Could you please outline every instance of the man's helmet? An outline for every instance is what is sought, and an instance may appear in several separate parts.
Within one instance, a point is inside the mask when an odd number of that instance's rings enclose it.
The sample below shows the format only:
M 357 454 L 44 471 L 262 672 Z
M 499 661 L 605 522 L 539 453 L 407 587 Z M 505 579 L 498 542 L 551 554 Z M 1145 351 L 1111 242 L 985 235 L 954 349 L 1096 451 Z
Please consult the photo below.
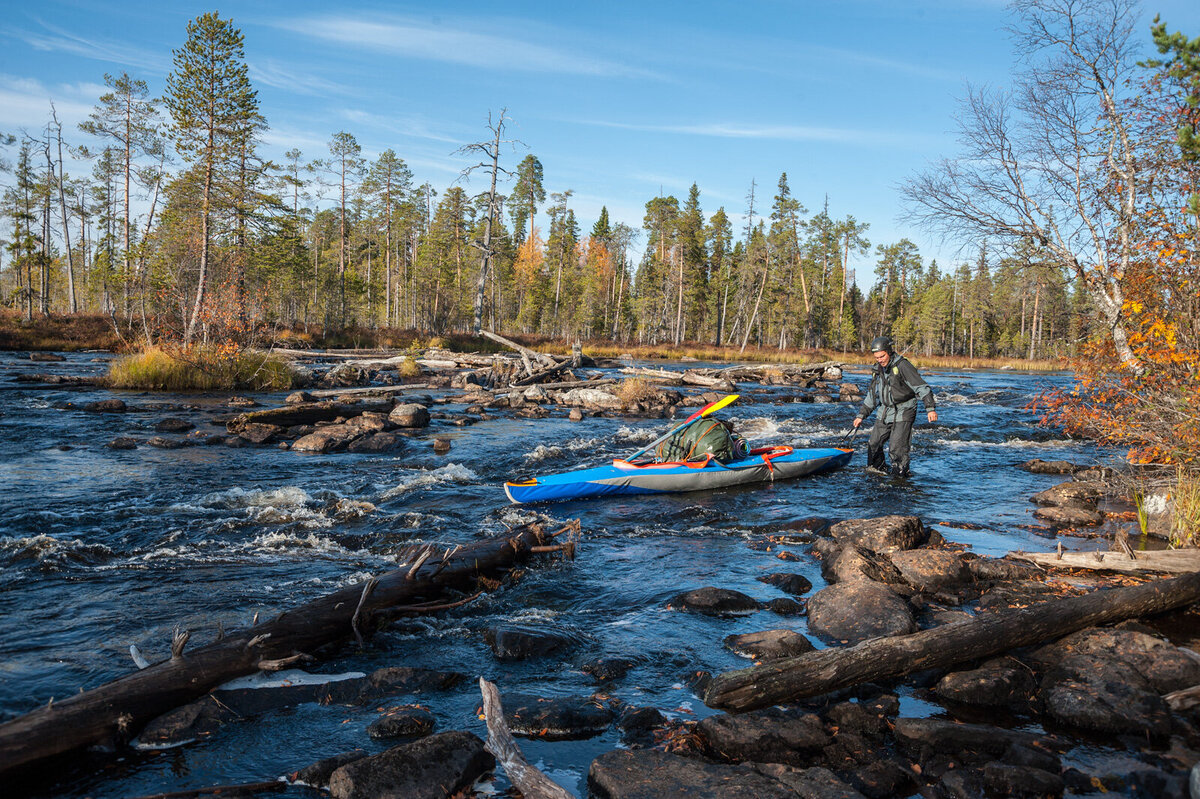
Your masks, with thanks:
M 890 352 L 893 350 L 894 344 L 891 338 L 887 336 L 880 336 L 873 339 L 870 343 L 869 348 L 871 352 L 885 351 Z

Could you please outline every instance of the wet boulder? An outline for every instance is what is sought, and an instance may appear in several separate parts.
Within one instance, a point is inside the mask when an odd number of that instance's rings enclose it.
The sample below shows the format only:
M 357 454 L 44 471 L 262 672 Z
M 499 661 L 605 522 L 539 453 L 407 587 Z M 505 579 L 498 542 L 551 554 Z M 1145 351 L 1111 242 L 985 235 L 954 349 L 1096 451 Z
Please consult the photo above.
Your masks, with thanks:
M 759 581 L 773 586 L 787 593 L 798 596 L 806 593 L 813 587 L 811 581 L 802 575 L 790 573 L 775 573 L 758 577 Z
M 916 630 L 915 620 L 907 602 L 886 586 L 867 580 L 853 580 L 832 585 L 817 592 L 808 600 L 808 621 L 810 631 L 825 638 L 853 645 L 871 638 L 911 633 Z
M 697 797 L 744 797 L 758 799 L 796 799 L 797 793 L 776 779 L 749 766 L 712 764 L 653 749 L 616 749 L 598 756 L 591 764 L 588 775 L 588 795 L 593 799 L 693 799 Z
M 384 697 L 402 694 L 421 694 L 449 690 L 467 679 L 467 675 L 456 672 L 444 672 L 422 668 L 401 666 L 380 668 L 369 675 L 355 700 L 360 703 L 368 703 Z
M 787 657 L 791 657 L 815 650 L 814 646 L 802 635 L 789 629 L 774 629 L 765 631 L 729 636 L 724 639 L 724 645 L 737 654 L 757 660 L 763 661 Z
M 728 762 L 744 762 L 781 763 L 793 765 L 808 765 L 816 754 L 831 742 L 820 718 L 814 714 L 790 712 L 777 707 L 741 714 L 717 714 L 701 720 L 695 730 L 701 740 L 704 753 L 711 758 Z
M 430 416 L 426 406 L 416 403 L 403 403 L 395 406 L 390 412 L 387 417 L 390 423 L 400 428 L 419 428 L 429 426 Z
M 1096 483 L 1069 481 L 1052 487 L 1032 496 L 1031 501 L 1040 505 L 1077 507 L 1094 509 L 1097 503 L 1104 496 L 1104 487 Z
M 1067 656 L 1078 654 L 1093 655 L 1121 661 L 1129 665 L 1145 678 L 1157 693 L 1165 694 L 1200 684 L 1200 661 L 1169 642 L 1135 629 L 1111 628 L 1092 628 L 1074 633 L 1037 650 L 1031 658 L 1046 671 Z
M 1171 733 L 1170 708 L 1149 682 L 1133 667 L 1119 660 L 1088 654 L 1073 654 L 1064 658 L 1043 677 L 1038 696 L 1047 716 L 1066 726 L 1102 734 L 1127 734 L 1143 735 L 1153 739 L 1163 739 Z
M 388 709 L 379 719 L 368 725 L 367 732 L 372 739 L 379 740 L 422 737 L 431 734 L 435 725 L 435 720 L 431 711 L 419 706 L 411 705 Z
M 1039 768 L 1001 763 L 988 763 L 982 767 L 982 783 L 985 794 L 989 796 L 1013 797 L 1017 799 L 1037 799 L 1062 796 L 1065 786 L 1061 776 Z
M 163 748 L 182 745 L 213 734 L 225 724 L 242 718 L 239 714 L 208 695 L 156 718 L 146 724 L 134 742 L 136 747 Z
M 832 583 L 863 579 L 871 580 L 893 586 L 909 586 L 903 576 L 887 556 L 878 555 L 862 546 L 848 545 L 836 551 L 833 555 L 823 562 L 823 576 Z
M 188 431 L 194 429 L 194 424 L 186 420 L 172 417 L 168 417 L 161 420 L 154 425 L 154 430 L 158 432 L 179 433 Z
M 934 593 L 943 588 L 959 585 L 970 580 L 971 576 L 960 553 L 942 550 L 917 549 L 895 552 L 889 558 L 908 584 L 919 591 L 927 593 Z
M 122 400 L 118 399 L 105 399 L 86 403 L 82 406 L 82 410 L 94 412 L 122 413 L 128 410 L 126 403 Z
M 361 749 L 351 751 L 325 758 L 298 771 L 288 775 L 289 780 L 296 784 L 319 788 L 328 788 L 329 779 L 333 772 L 342 766 L 368 756 L 368 752 Z
M 352 441 L 347 447 L 347 451 L 354 453 L 374 453 L 391 452 L 404 447 L 406 443 L 405 439 L 397 433 L 383 431 L 368 434 Z
M 918 517 L 912 516 L 892 515 L 867 519 L 856 519 L 839 522 L 831 526 L 830 534 L 835 541 L 844 546 L 852 544 L 862 546 L 875 552 L 888 553 L 910 549 L 926 542 L 928 534 Z
M 1037 748 L 1042 745 L 1043 737 L 1033 733 L 1010 730 L 989 725 L 960 723 L 941 719 L 923 718 L 897 718 L 893 728 L 897 746 L 903 752 L 920 761 L 925 761 L 938 756 L 976 762 L 991 760 L 1002 757 L 1013 745 Z
M 363 431 L 359 427 L 345 423 L 320 426 L 311 433 L 301 437 L 292 444 L 292 450 L 299 452 L 316 453 L 323 453 L 344 449 L 353 441 L 363 435 Z
M 578 637 L 564 630 L 545 627 L 541 628 L 515 624 L 500 624 L 485 631 L 484 637 L 496 658 L 505 661 L 515 661 L 543 657 L 569 650 L 578 644 Z
M 672 609 L 694 612 L 715 616 L 726 616 L 749 615 L 762 607 L 759 602 L 745 594 L 734 590 L 709 586 L 678 594 L 670 600 L 668 607 Z
M 933 689 L 935 694 L 941 699 L 963 704 L 1018 709 L 1028 708 L 1038 687 L 1030 668 L 1011 657 L 1001 657 L 987 661 L 978 668 L 970 670 L 951 672 L 943 676 Z
M 591 675 L 599 682 L 604 682 L 622 678 L 638 663 L 635 659 L 624 657 L 605 657 L 588 661 L 581 666 L 581 670 Z
M 613 721 L 613 712 L 600 701 L 587 697 L 541 698 L 518 694 L 504 696 L 502 703 L 506 721 L 513 734 L 547 740 L 579 740 L 593 737 L 606 731 Z
M 1038 508 L 1033 512 L 1034 516 L 1056 527 L 1072 527 L 1095 526 L 1102 524 L 1104 520 L 1104 513 L 1084 507 L 1072 506 L 1047 506 Z
M 62 362 L 67 359 L 59 354 L 51 352 L 34 351 L 29 353 L 29 360 L 33 362 Z
M 321 385 L 330 388 L 361 386 L 368 384 L 370 380 L 369 374 L 365 369 L 349 364 L 340 364 L 330 369 L 320 380 Z
M 136 438 L 124 436 L 115 437 L 107 446 L 111 449 L 118 450 L 129 450 L 136 449 L 138 442 Z
M 1038 459 L 1033 459 L 1017 465 L 1023 469 L 1038 474 L 1067 475 L 1072 475 L 1084 467 L 1078 465 L 1064 460 L 1050 461 L 1045 461 Z
M 766 602 L 764 607 L 772 612 L 782 616 L 797 616 L 806 614 L 806 606 L 802 603 L 790 598 L 776 598 Z
M 668 719 L 658 709 L 651 707 L 627 707 L 621 713 L 617 721 L 618 726 L 621 730 L 623 743 L 640 743 L 646 745 L 653 743 L 653 731 L 669 723 Z
M 470 786 L 480 777 L 495 767 L 495 759 L 484 750 L 483 741 L 469 731 L 450 731 L 429 736 L 341 766 L 332 773 L 329 782 L 329 792 L 336 799 L 442 799 Z
M 167 438 L 160 436 L 153 436 L 145 442 L 150 446 L 162 449 L 177 449 L 185 447 L 192 443 L 184 439 Z
M 294 391 L 285 398 L 284 402 L 289 405 L 307 403 L 315 402 L 313 397 L 308 391 Z
M 261 423 L 248 423 L 239 431 L 238 436 L 251 443 L 260 445 L 268 443 L 276 437 L 281 432 L 281 428 L 277 425 Z
M 875 706 L 869 707 L 861 703 L 846 701 L 834 705 L 824 712 L 825 719 L 838 730 L 839 734 L 848 732 L 868 738 L 880 738 L 888 729 L 887 715 L 883 707 Z

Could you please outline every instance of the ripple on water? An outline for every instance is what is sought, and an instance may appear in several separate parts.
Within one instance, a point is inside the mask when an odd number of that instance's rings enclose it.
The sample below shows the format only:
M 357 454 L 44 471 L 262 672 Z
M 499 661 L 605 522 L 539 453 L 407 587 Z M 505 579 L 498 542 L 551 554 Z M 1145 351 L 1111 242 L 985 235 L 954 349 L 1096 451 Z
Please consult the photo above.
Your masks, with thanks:
M 400 483 L 384 492 L 381 499 L 385 501 L 405 494 L 412 491 L 441 484 L 464 483 L 478 482 L 478 476 L 474 471 L 461 464 L 454 463 L 432 470 L 411 472 L 402 479 Z
M 8 566 L 30 561 L 43 571 L 57 571 L 73 565 L 96 565 L 111 559 L 114 554 L 112 549 L 106 545 L 86 542 L 80 539 L 61 539 L 45 534 L 26 537 L 0 537 L 0 554 L 3 558 L 3 565 Z

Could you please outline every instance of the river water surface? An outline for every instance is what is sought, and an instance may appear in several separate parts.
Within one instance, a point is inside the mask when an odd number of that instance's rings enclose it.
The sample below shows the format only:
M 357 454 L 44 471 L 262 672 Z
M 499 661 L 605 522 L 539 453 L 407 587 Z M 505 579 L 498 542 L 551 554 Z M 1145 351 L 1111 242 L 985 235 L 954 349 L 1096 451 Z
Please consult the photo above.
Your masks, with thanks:
M 582 520 L 577 559 L 534 562 L 518 583 L 462 608 L 402 622 L 314 671 L 370 671 L 387 665 L 418 666 L 485 676 L 507 691 L 553 696 L 590 695 L 597 687 L 579 665 L 598 656 L 633 656 L 640 664 L 606 692 L 632 705 L 657 707 L 671 717 L 700 718 L 712 712 L 684 686 L 685 675 L 700 669 L 718 672 L 749 665 L 721 645 L 726 635 L 787 626 L 806 634 L 804 619 L 761 612 L 740 619 L 715 619 L 665 610 L 674 593 L 707 585 L 737 589 L 765 601 L 785 594 L 755 578 L 774 571 L 799 572 L 823 588 L 818 562 L 797 543 L 798 562 L 784 562 L 759 544 L 772 529 L 811 517 L 841 519 L 910 513 L 982 556 L 1054 548 L 1055 540 L 1031 515 L 1030 495 L 1062 480 L 1013 468 L 1031 458 L 1105 462 L 1112 454 L 1040 427 L 1025 406 L 1041 389 L 1069 384 L 1070 376 L 991 372 L 927 372 L 938 401 L 939 424 L 919 423 L 913 438 L 913 479 L 896 484 L 864 474 L 863 435 L 850 468 L 815 478 L 707 493 L 581 501 L 530 507 L 508 505 L 501 485 L 505 479 L 592 465 L 639 448 L 666 429 L 667 421 L 595 417 L 572 423 L 560 408 L 551 418 L 532 420 L 499 415 L 467 428 L 435 420 L 427 434 L 453 438 L 452 451 L 439 456 L 420 438 L 395 455 L 303 455 L 268 447 L 110 450 L 105 444 L 120 434 L 147 440 L 163 417 L 185 417 L 207 431 L 212 414 L 228 412 L 224 396 L 143 394 L 16 383 L 17 373 L 98 374 L 106 369 L 107 354 L 70 354 L 66 363 L 31 363 L 22 352 L 0 356 L 0 721 L 132 671 L 129 647 L 135 643 L 152 662 L 167 657 L 173 628 L 191 629 L 193 646 L 211 641 L 218 626 L 237 628 L 393 567 L 397 553 L 415 542 L 466 543 L 529 519 Z M 228 726 L 209 739 L 164 752 L 138 753 L 46 786 L 45 796 L 127 796 L 273 778 L 344 750 L 387 748 L 364 733 L 380 708 L 307 704 Z M 830 445 L 854 416 L 854 405 L 789 402 L 794 389 L 779 387 L 744 396 L 724 413 L 753 444 Z M 509 663 L 494 660 L 482 632 L 499 621 L 546 623 L 576 632 L 583 643 L 566 658 Z M 620 744 L 616 729 L 588 741 L 519 741 L 528 757 L 570 790 L 585 795 L 587 767 L 595 756 Z M 469 729 L 486 738 L 476 686 L 469 681 L 445 695 L 422 695 L 442 730 Z M 141 410 L 123 414 L 90 413 L 61 407 L 117 396 Z M 938 708 L 904 696 L 905 715 L 937 713 Z M 283 401 L 279 395 L 252 395 L 265 406 Z M 316 796 L 314 791 L 293 786 L 283 796 Z M 866 388 L 867 374 L 859 371 L 846 377 Z

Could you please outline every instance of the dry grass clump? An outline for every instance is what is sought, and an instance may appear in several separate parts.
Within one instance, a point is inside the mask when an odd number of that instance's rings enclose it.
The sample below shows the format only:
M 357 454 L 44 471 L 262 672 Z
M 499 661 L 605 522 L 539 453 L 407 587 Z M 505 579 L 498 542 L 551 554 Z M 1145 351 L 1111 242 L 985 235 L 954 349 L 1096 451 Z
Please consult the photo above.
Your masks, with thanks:
M 652 382 L 643 378 L 634 377 L 624 379 L 615 387 L 614 392 L 627 406 L 642 401 L 649 399 L 657 394 L 658 390 Z
M 111 387 L 118 388 L 170 391 L 217 390 L 247 389 L 252 390 L 287 390 L 298 385 L 299 375 L 285 359 L 262 352 L 213 348 L 195 348 L 187 350 L 169 351 L 155 347 L 116 360 L 111 366 L 108 377 Z
M 1177 471 L 1175 483 L 1171 490 L 1173 513 L 1171 525 L 1171 544 L 1177 547 L 1194 547 L 1200 545 L 1200 475 L 1185 469 L 1181 466 Z
M 400 378 L 412 378 L 419 377 L 422 373 L 421 367 L 412 357 L 400 362 L 397 368 L 397 373 Z

